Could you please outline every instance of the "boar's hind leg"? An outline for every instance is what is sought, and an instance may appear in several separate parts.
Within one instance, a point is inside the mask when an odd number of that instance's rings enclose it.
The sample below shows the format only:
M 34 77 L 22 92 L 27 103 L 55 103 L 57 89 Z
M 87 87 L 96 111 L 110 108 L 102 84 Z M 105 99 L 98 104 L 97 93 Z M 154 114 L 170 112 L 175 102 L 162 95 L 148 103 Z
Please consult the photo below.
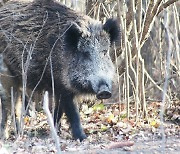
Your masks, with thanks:
M 0 125 L 0 138 L 2 139 L 6 138 L 5 139 L 9 138 L 9 131 L 8 133 L 9 129 L 7 123 L 8 116 L 9 114 L 9 110 L 6 109 L 2 103 L 2 115 Z
M 69 122 L 70 122 L 71 127 L 73 136 L 75 139 L 79 139 L 81 141 L 86 138 L 86 136 L 82 128 L 79 115 L 79 112 L 74 102 L 73 101 L 73 96 L 74 98 L 73 94 L 68 94 L 70 95 L 61 95 L 60 103 L 61 107 L 59 107 L 59 109 L 64 111 L 67 117 Z M 62 113 L 62 111 L 59 112 L 61 115 L 57 117 L 61 117 Z M 59 120 L 58 118 L 57 121 Z
M 6 140 L 9 136 L 9 132 L 8 134 L 9 128 L 7 124 L 7 121 L 8 117 L 10 114 L 10 98 L 9 100 L 1 85 L 0 83 L 0 93 L 1 101 L 0 108 L 1 106 L 0 113 L 0 138 L 3 139 L 5 138 Z
M 54 112 L 54 124 L 57 125 L 58 125 L 63 113 L 63 108 L 61 104 L 59 102 L 60 99 L 57 99 L 57 100 Z

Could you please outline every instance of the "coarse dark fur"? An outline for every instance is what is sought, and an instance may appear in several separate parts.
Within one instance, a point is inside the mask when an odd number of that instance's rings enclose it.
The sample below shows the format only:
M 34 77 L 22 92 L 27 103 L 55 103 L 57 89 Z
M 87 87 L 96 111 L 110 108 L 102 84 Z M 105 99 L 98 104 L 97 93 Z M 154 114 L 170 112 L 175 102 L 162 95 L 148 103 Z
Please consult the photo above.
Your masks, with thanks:
M 1 106 L 0 113 L 0 139 L 1 137 L 5 137 L 8 138 L 9 136 L 9 132 L 8 134 L 9 128 L 7 124 L 7 121 L 10 117 L 12 109 L 14 112 L 15 110 L 14 115 L 16 115 L 17 121 L 16 126 L 19 127 L 19 124 L 21 112 L 22 103 L 20 97 L 20 93 L 14 76 L 12 76 L 8 69 L 6 65 L 3 61 L 3 57 L 4 56 L 0 55 L 0 95 L 1 103 L 0 108 Z M 15 106 L 11 106 L 11 103 L 15 104 L 13 105 Z M 12 97 L 13 95 L 13 99 Z
M 56 104 L 54 119 L 55 123 L 58 122 L 64 111 L 71 125 L 73 135 L 75 139 L 83 140 L 86 136 L 83 131 L 80 122 L 79 113 L 73 101 L 74 96 L 81 94 L 95 94 L 100 99 L 105 99 L 111 97 L 111 87 L 114 74 L 114 67 L 109 55 L 109 49 L 112 44 L 119 39 L 119 29 L 117 21 L 113 19 L 109 19 L 104 25 L 100 22 L 92 19 L 88 16 L 82 15 L 52 0 L 38 0 L 29 3 L 10 1 L 0 9 L 0 52 L 3 53 L 4 61 L 8 67 L 12 75 L 16 77 L 17 82 L 19 86 L 22 86 L 22 81 L 27 81 L 26 85 L 30 90 L 43 91 L 47 90 L 51 95 L 53 91 L 52 87 L 54 87 Z

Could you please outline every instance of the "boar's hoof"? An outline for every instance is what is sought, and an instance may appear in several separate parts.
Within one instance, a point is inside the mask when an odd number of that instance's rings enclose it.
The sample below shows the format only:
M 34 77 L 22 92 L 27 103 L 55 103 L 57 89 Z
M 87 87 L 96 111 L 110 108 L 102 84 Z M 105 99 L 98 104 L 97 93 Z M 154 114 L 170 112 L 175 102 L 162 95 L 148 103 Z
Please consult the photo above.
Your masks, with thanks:
M 72 132 L 74 139 L 79 139 L 81 142 L 82 140 L 87 138 L 86 135 L 83 130 L 79 120 L 75 120 L 77 121 L 71 125 L 72 127 Z
M 96 96 L 98 99 L 107 99 L 111 97 L 111 92 L 107 86 L 103 85 L 102 85 L 99 90 Z
M 79 134 L 75 134 L 73 135 L 74 139 L 80 139 L 78 140 L 82 141 L 88 137 L 83 133 Z

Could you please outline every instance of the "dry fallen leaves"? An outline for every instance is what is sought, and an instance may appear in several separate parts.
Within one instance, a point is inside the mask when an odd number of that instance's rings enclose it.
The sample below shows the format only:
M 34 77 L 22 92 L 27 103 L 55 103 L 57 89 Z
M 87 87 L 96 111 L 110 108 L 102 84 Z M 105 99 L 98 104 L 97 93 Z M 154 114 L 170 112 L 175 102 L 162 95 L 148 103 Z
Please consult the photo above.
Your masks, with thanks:
M 160 106 L 156 103 L 150 103 L 148 107 L 148 112 L 153 116 L 148 118 L 148 120 L 141 120 L 137 122 L 135 120 L 135 109 L 132 105 L 130 112 L 132 113 L 130 119 L 126 119 L 126 112 L 125 108 L 119 113 L 119 104 L 114 104 L 110 105 L 96 104 L 93 106 L 88 106 L 88 104 L 82 104 L 80 111 L 81 119 L 84 130 L 88 137 L 87 139 L 80 143 L 79 141 L 75 141 L 72 139 L 71 132 L 69 125 L 65 116 L 62 117 L 61 122 L 61 126 L 59 134 L 60 136 L 61 147 L 63 151 L 77 151 L 93 149 L 110 149 L 123 148 L 128 146 L 132 146 L 137 143 L 132 141 L 138 141 L 142 142 L 154 139 L 156 135 L 158 140 L 160 136 L 159 129 L 160 124 L 158 112 Z M 4 147 L 9 153 L 9 149 L 14 149 L 10 151 L 18 153 L 35 153 L 39 151 L 43 153 L 55 153 L 56 151 L 53 141 L 50 135 L 51 134 L 47 122 L 47 118 L 43 112 L 37 112 L 35 117 L 28 116 L 24 118 L 25 124 L 25 133 L 24 137 L 18 139 L 14 142 L 13 138 L 12 142 L 8 141 L 6 146 L 1 147 L 0 150 L 4 150 Z M 178 136 L 180 132 L 180 129 L 178 125 L 170 124 L 164 125 L 166 136 Z M 32 136 L 32 138 L 29 137 Z

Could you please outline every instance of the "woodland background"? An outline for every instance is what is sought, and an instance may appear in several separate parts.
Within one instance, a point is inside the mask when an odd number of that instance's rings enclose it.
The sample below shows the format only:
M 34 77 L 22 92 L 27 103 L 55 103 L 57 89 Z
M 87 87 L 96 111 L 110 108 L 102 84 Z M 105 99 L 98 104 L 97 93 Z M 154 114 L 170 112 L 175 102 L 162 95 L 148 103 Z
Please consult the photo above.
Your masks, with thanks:
M 115 43 L 111 53 L 111 57 L 116 67 L 117 75 L 114 84 L 113 94 L 112 99 L 102 102 L 91 100 L 81 100 L 84 102 L 80 106 L 81 116 L 86 133 L 90 135 L 87 140 L 82 143 L 72 141 L 68 132 L 69 128 L 66 124 L 66 119 L 64 118 L 61 125 L 66 128 L 61 128 L 60 139 L 62 151 L 74 151 L 91 150 L 106 149 L 107 145 L 113 141 L 120 142 L 117 146 L 122 147 L 121 141 L 125 142 L 131 140 L 135 142 L 135 146 L 131 149 L 122 149 L 134 152 L 151 152 L 154 150 L 161 153 L 156 145 L 162 145 L 166 153 L 177 152 L 180 150 L 180 141 L 178 140 L 180 136 L 180 54 L 180 0 L 85 0 L 58 0 L 62 3 L 78 11 L 88 15 L 98 20 L 105 22 L 107 18 L 113 17 L 118 19 L 121 27 L 121 43 Z M 47 119 L 44 115 L 43 111 L 38 112 L 34 111 L 38 116 L 25 118 L 25 129 L 28 135 L 22 137 L 15 141 L 12 139 L 14 143 L 8 142 L 3 143 L 1 147 L 8 151 L 8 148 L 18 153 L 22 152 L 35 153 L 39 150 L 43 153 L 56 152 L 56 150 L 53 146 L 54 144 L 51 137 L 45 141 L 37 136 L 43 136 L 44 132 L 50 134 L 50 129 L 47 123 Z M 144 145 L 144 141 L 149 141 L 149 144 Z M 113 145 L 110 149 L 117 148 Z M 170 136 L 170 140 L 164 142 Z M 35 137 L 31 140 L 29 136 Z M 101 152 L 106 154 L 106 150 Z M 7 0 L 0 4 L 3 5 Z M 124 152 L 120 150 L 115 152 Z M 27 144 L 23 144 L 26 140 Z M 165 144 L 169 143 L 169 147 Z

